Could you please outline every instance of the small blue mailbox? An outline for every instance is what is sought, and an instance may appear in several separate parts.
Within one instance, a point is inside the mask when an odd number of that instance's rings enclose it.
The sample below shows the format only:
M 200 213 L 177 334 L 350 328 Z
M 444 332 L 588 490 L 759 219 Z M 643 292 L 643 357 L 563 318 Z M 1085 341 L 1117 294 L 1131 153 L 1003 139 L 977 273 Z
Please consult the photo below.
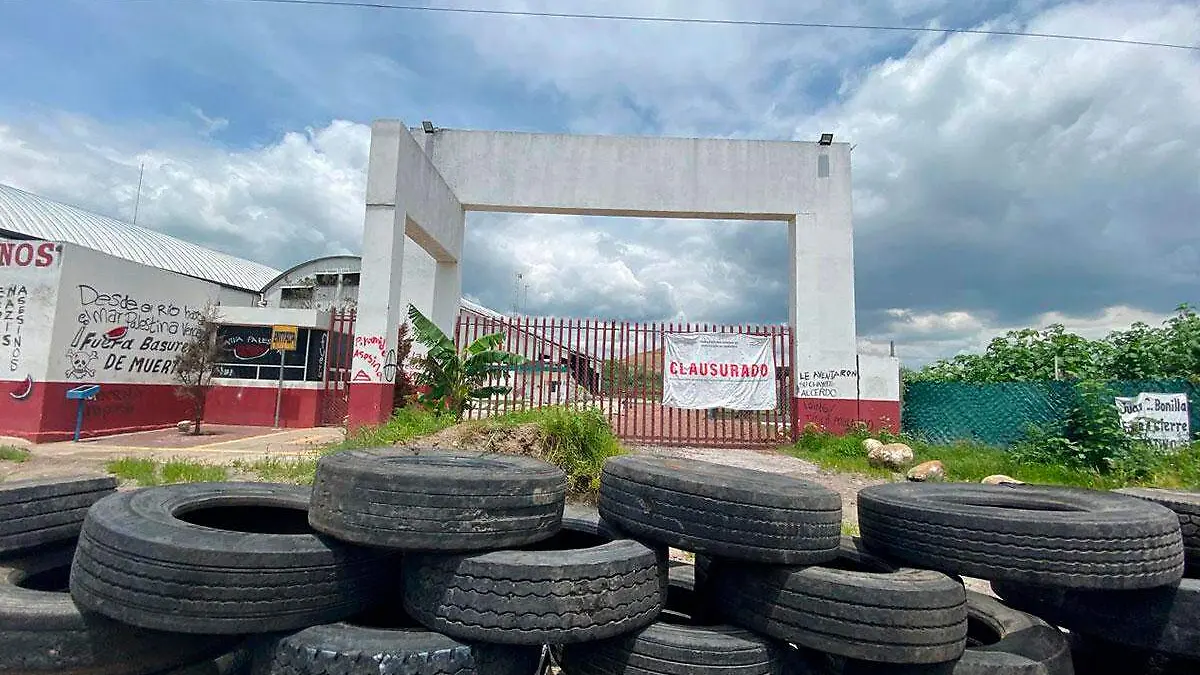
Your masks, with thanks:
M 85 401 L 95 399 L 100 390 L 100 385 L 84 385 L 67 390 L 66 397 L 69 400 L 78 400 L 77 418 L 73 442 L 79 441 L 83 418 Z

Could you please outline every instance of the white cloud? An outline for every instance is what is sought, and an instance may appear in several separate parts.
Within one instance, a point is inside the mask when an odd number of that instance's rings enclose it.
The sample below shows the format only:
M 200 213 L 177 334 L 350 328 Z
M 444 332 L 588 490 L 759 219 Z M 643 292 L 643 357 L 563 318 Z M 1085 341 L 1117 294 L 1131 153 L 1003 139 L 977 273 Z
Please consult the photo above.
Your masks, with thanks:
M 11 123 L 0 127 L 0 182 L 129 221 L 133 216 L 139 165 L 146 164 L 137 223 L 231 253 L 283 267 L 316 255 L 359 250 L 361 240 L 366 159 L 369 147 L 369 127 L 338 120 L 323 128 L 288 133 L 273 144 L 238 151 L 189 142 L 181 138 L 111 128 L 79 116 L 57 115 L 49 124 Z

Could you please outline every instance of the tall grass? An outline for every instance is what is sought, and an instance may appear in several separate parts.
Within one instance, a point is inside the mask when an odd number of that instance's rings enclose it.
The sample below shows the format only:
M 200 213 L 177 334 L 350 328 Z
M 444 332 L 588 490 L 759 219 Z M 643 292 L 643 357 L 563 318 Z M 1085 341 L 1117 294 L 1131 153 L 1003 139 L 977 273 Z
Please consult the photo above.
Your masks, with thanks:
M 382 425 L 363 427 L 339 443 L 327 447 L 322 451 L 329 452 L 348 449 L 391 446 L 435 433 L 453 425 L 453 419 L 447 415 L 437 415 L 419 408 L 412 407 L 396 409 L 390 419 Z
M 1104 473 L 1084 467 L 1025 461 L 1006 449 L 966 442 L 947 445 L 932 445 L 911 437 L 881 433 L 877 438 L 884 442 L 903 442 L 913 449 L 916 463 L 939 459 L 946 467 L 947 481 L 976 482 L 989 475 L 1002 474 L 1030 483 L 1073 486 L 1102 489 L 1134 485 L 1200 489 L 1200 443 L 1173 454 L 1161 453 L 1144 460 L 1148 464 L 1126 470 L 1119 467 Z M 789 454 L 813 462 L 826 469 L 883 478 L 893 477 L 893 471 L 870 466 L 861 442 L 870 435 L 859 431 L 843 435 L 838 435 L 806 430 L 796 445 L 786 449 Z
M 592 407 L 549 406 L 518 411 L 481 420 L 465 421 L 462 426 L 470 428 L 469 436 L 484 439 L 497 431 L 520 425 L 535 425 L 540 433 L 539 447 L 526 449 L 531 454 L 560 467 L 567 474 L 572 497 L 589 499 L 598 491 L 600 473 L 606 459 L 624 452 L 602 411 Z M 397 409 L 387 423 L 375 427 L 365 428 L 342 442 L 323 449 L 324 453 L 354 448 L 383 447 L 413 441 L 453 426 L 452 417 L 415 408 Z

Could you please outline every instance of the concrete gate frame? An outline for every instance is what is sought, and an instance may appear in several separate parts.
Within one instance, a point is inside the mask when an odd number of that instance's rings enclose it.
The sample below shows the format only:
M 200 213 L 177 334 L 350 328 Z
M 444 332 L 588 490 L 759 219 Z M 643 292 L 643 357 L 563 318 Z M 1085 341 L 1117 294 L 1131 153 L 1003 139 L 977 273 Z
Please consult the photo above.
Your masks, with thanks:
M 844 426 L 854 419 L 888 417 L 898 425 L 900 401 L 881 401 L 868 412 L 862 407 L 856 342 L 850 149 L 847 143 L 524 133 L 407 127 L 401 120 L 373 121 L 368 168 L 360 287 L 348 411 L 350 430 L 387 421 L 391 411 L 397 329 L 407 310 L 401 303 L 401 282 L 406 237 L 429 253 L 436 262 L 431 307 L 417 306 L 441 328 L 452 335 L 460 301 L 465 218 L 468 211 L 673 218 L 781 221 L 787 223 L 790 254 L 789 325 L 793 335 L 792 363 L 795 369 L 794 424 L 816 419 L 830 426 Z

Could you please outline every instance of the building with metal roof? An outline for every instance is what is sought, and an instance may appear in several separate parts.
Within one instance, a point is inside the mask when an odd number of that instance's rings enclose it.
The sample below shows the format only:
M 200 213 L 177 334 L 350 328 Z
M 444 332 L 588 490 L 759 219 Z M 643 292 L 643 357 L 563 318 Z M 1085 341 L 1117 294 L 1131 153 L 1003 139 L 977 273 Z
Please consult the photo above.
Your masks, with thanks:
M 263 264 L 235 257 L 152 230 L 97 214 L 0 183 L 0 238 L 38 239 L 71 243 L 145 265 L 212 282 L 231 288 L 258 292 L 279 275 L 280 271 Z

